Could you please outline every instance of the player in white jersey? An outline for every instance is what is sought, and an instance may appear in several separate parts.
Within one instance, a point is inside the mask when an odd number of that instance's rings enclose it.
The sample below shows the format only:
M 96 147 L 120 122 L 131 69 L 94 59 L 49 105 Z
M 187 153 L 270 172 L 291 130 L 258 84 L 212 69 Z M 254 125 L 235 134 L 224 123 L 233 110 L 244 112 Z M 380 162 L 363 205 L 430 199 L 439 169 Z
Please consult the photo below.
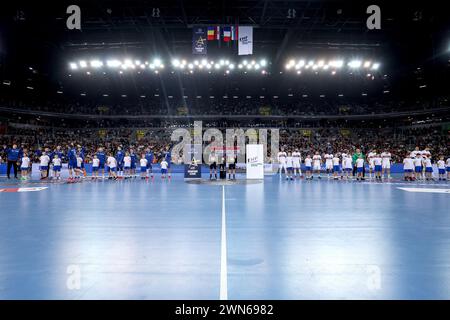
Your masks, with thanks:
M 332 158 L 333 160 L 333 154 L 328 154 L 328 153 L 324 155 L 325 163 L 325 168 L 329 179 L 330 177 L 331 179 L 331 175 L 333 171 L 333 163 Z
M 305 179 L 307 180 L 312 179 L 312 159 L 310 155 L 307 155 L 304 161 L 305 163 Z
M 404 179 L 407 180 L 413 181 L 414 179 L 413 173 L 414 163 L 413 159 L 412 159 L 410 154 L 407 154 L 406 158 L 403 160 L 404 168 L 403 166 L 404 172 Z
M 410 157 L 411 159 L 415 159 L 418 154 L 421 156 L 421 152 L 419 147 L 418 146 L 414 148 L 416 149 L 414 150 L 410 153 Z
M 112 153 L 109 153 L 108 155 L 107 162 L 109 177 L 109 179 L 113 179 L 116 180 L 117 178 L 117 161 L 115 157 L 114 157 Z
M 131 177 L 131 157 L 129 152 L 126 152 L 124 159 L 124 167 L 125 179 L 127 179 Z
M 46 179 L 47 177 L 47 172 L 50 161 L 50 159 L 46 152 L 43 152 L 39 159 L 40 161 L 40 167 L 41 175 L 41 179 Z
M 163 160 L 160 164 L 161 168 L 161 178 L 164 179 L 166 177 L 168 169 L 168 163 L 164 158 Z
M 297 172 L 299 175 L 299 179 L 302 175 L 301 166 L 301 155 L 297 148 L 292 154 L 293 162 L 293 171 L 294 177 L 297 177 Z
M 390 171 L 391 165 L 391 157 L 392 157 L 390 152 L 386 150 L 387 151 L 385 151 L 381 153 L 382 163 L 382 177 L 383 179 L 386 173 L 387 173 L 387 178 L 390 179 L 391 179 Z
M 445 175 L 445 165 L 444 156 L 440 156 L 439 160 L 437 162 L 438 171 L 439 175 L 439 180 L 446 180 Z
M 375 154 L 375 155 L 373 158 L 375 175 L 375 179 L 381 181 L 382 179 L 382 161 L 381 155 L 377 154 Z
M 286 158 L 286 163 L 287 173 L 286 180 L 293 180 L 292 174 L 293 170 L 293 158 L 291 153 L 289 152 Z
M 145 154 L 142 154 L 140 161 L 140 165 L 141 179 L 148 179 L 147 171 L 147 167 L 148 161 L 145 156 Z
M 320 152 L 316 152 L 312 159 L 313 159 L 313 175 L 317 173 L 318 179 L 321 179 L 321 163 L 322 158 L 319 153 Z
M 450 159 L 449 157 L 446 161 L 446 166 L 447 176 L 447 180 L 450 180 Z
M 431 153 L 429 148 L 428 147 L 426 148 L 422 151 L 421 150 L 421 155 L 424 157 L 426 157 L 430 159 L 431 160 L 432 158 Z
M 348 154 L 343 154 L 342 159 L 344 175 L 345 179 L 349 180 L 352 179 L 352 174 L 353 168 L 352 157 Z
M 21 179 L 24 180 L 28 179 L 29 168 L 30 166 L 31 161 L 26 152 L 24 152 L 24 154 L 21 160 Z
M 333 171 L 333 177 L 336 181 L 338 179 L 338 175 L 340 171 L 340 160 L 338 154 L 334 155 L 332 159 Z
M 433 170 L 431 158 L 424 156 L 423 162 L 425 169 L 425 179 L 428 180 L 433 180 L 432 176 Z
M 416 154 L 415 158 L 412 158 L 413 163 L 414 167 L 414 178 L 415 180 L 419 180 L 422 178 L 423 164 L 423 159 L 421 155 L 421 153 L 414 153 Z
M 281 176 L 283 168 L 284 170 L 285 176 L 287 172 L 286 161 L 287 153 L 285 152 L 283 148 L 281 148 L 281 150 L 278 154 L 279 170 L 280 178 Z
M 94 180 L 98 178 L 99 167 L 100 165 L 100 161 L 97 156 L 98 155 L 94 154 L 92 162 L 92 179 L 94 179 Z
M 52 161 L 53 167 L 53 174 L 55 179 L 59 180 L 60 178 L 61 171 L 62 165 L 62 160 L 56 153 Z
M 367 160 L 369 164 L 369 179 L 372 179 L 374 175 L 375 167 L 374 163 L 374 159 L 376 155 L 376 151 L 374 150 L 373 150 L 367 154 Z
M 357 178 L 355 179 L 359 180 L 363 180 L 363 176 L 364 166 L 365 162 L 363 157 L 362 155 L 357 158 L 356 160 L 356 164 Z

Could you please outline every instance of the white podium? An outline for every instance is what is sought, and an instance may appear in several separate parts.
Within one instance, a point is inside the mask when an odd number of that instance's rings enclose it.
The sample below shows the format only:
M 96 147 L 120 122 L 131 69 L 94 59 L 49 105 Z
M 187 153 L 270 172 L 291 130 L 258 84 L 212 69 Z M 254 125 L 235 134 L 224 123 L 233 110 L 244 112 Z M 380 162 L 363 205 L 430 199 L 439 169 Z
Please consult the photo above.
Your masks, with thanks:
M 264 163 L 263 144 L 247 144 L 246 147 L 246 179 L 264 179 Z

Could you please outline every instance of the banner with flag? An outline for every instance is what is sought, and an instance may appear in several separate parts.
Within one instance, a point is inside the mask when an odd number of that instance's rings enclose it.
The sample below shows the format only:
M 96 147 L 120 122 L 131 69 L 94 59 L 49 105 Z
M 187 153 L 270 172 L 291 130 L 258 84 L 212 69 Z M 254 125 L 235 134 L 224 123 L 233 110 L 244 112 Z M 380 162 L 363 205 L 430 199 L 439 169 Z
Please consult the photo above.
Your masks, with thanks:
M 216 29 L 216 39 L 220 41 L 220 26 L 217 26 Z
M 224 42 L 228 42 L 231 41 L 231 27 L 229 26 L 225 27 L 223 27 L 223 38 Z
M 253 27 L 249 26 L 239 26 L 238 31 L 238 55 L 249 55 L 253 54 Z
M 192 49 L 192 53 L 195 54 L 203 54 L 201 55 L 207 54 L 207 33 L 206 28 L 202 27 L 194 27 L 193 30 Z
M 212 41 L 210 40 L 215 40 L 215 27 L 211 26 L 207 28 L 207 40 Z
M 234 41 L 238 39 L 237 32 L 238 28 L 237 26 L 235 27 L 236 26 L 232 26 L 230 27 L 231 31 L 231 40 Z

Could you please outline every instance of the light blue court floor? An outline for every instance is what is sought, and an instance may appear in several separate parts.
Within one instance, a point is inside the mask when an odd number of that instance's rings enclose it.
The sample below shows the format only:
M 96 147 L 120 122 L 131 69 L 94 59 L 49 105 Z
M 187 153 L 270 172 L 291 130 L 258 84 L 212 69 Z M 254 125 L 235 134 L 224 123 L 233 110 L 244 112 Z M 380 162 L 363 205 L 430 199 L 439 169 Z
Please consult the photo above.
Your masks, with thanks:
M 450 299 L 450 183 L 403 183 L 397 179 L 392 183 L 321 181 L 285 181 L 276 176 L 265 177 L 264 183 L 231 185 L 201 185 L 185 183 L 180 175 L 175 175 L 172 181 L 112 181 L 84 182 L 71 184 L 30 182 L 22 184 L 0 178 L 0 189 L 23 187 L 48 187 L 35 192 L 0 192 L 0 299 L 296 299 Z

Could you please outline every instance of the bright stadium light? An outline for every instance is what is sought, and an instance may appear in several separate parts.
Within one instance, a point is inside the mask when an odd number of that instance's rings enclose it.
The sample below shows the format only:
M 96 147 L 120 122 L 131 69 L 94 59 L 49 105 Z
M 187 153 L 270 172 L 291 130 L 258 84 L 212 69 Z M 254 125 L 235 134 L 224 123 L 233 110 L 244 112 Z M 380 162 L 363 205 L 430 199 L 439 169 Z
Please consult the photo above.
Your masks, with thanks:
M 378 70 L 380 66 L 380 64 L 379 63 L 375 63 L 372 65 L 372 69 L 374 70 Z
M 205 59 L 204 59 L 201 61 L 201 65 L 204 66 L 208 65 L 207 64 L 207 60 Z
M 233 70 L 235 66 L 233 65 L 235 64 L 229 64 L 229 69 Z
M 221 64 L 217 63 L 214 65 L 215 69 L 220 69 L 220 65 Z
M 90 61 L 90 63 L 91 67 L 95 68 L 99 68 L 103 66 L 103 62 L 99 60 L 94 60 Z
M 323 60 L 319 60 L 321 61 L 318 61 L 317 66 L 319 67 L 323 67 L 325 63 Z
M 179 67 L 180 63 L 181 62 L 177 59 L 173 59 L 175 60 L 172 60 L 172 65 L 175 67 Z
M 260 66 L 257 62 L 254 66 L 255 69 L 258 70 L 259 70 Z
M 197 60 L 195 60 L 194 63 L 195 65 L 199 65 L 199 61 Z
M 363 68 L 369 68 L 371 66 L 371 62 L 369 61 L 365 61 L 363 66 L 365 67 Z
M 291 67 L 291 64 L 289 63 L 288 64 L 287 63 L 285 67 L 288 71 Z
M 241 65 L 240 63 L 238 66 L 239 69 L 242 69 L 243 67 L 242 63 Z
M 264 59 L 263 58 L 260 62 L 260 64 L 263 68 L 264 67 L 267 65 L 267 61 Z
M 247 69 L 250 70 L 254 67 L 253 66 L 252 64 L 247 64 Z
M 79 61 L 79 64 L 81 68 L 86 68 L 87 66 L 87 62 L 83 60 Z
M 336 68 L 340 68 L 342 67 L 344 62 L 341 60 L 333 60 L 329 62 L 329 65 L 332 67 Z
M 156 67 L 160 67 L 162 63 L 160 59 L 159 58 L 155 58 L 153 61 L 153 63 Z
M 360 68 L 362 64 L 363 63 L 359 60 L 353 60 L 349 62 L 348 65 L 350 68 L 355 69 Z
M 242 64 L 245 65 L 247 65 L 248 62 L 245 60 L 243 60 Z
M 188 66 L 188 68 L 192 70 L 194 67 L 195 66 L 191 63 L 189 63 Z
M 219 63 L 221 64 L 219 65 L 223 65 L 221 66 L 225 65 L 225 60 L 221 59 Z
M 116 68 L 120 66 L 121 64 L 122 63 L 118 60 L 108 60 L 106 64 L 107 64 L 108 67 Z
M 74 70 L 78 69 L 78 68 L 77 64 L 72 62 L 72 63 L 69 64 L 71 70 Z

